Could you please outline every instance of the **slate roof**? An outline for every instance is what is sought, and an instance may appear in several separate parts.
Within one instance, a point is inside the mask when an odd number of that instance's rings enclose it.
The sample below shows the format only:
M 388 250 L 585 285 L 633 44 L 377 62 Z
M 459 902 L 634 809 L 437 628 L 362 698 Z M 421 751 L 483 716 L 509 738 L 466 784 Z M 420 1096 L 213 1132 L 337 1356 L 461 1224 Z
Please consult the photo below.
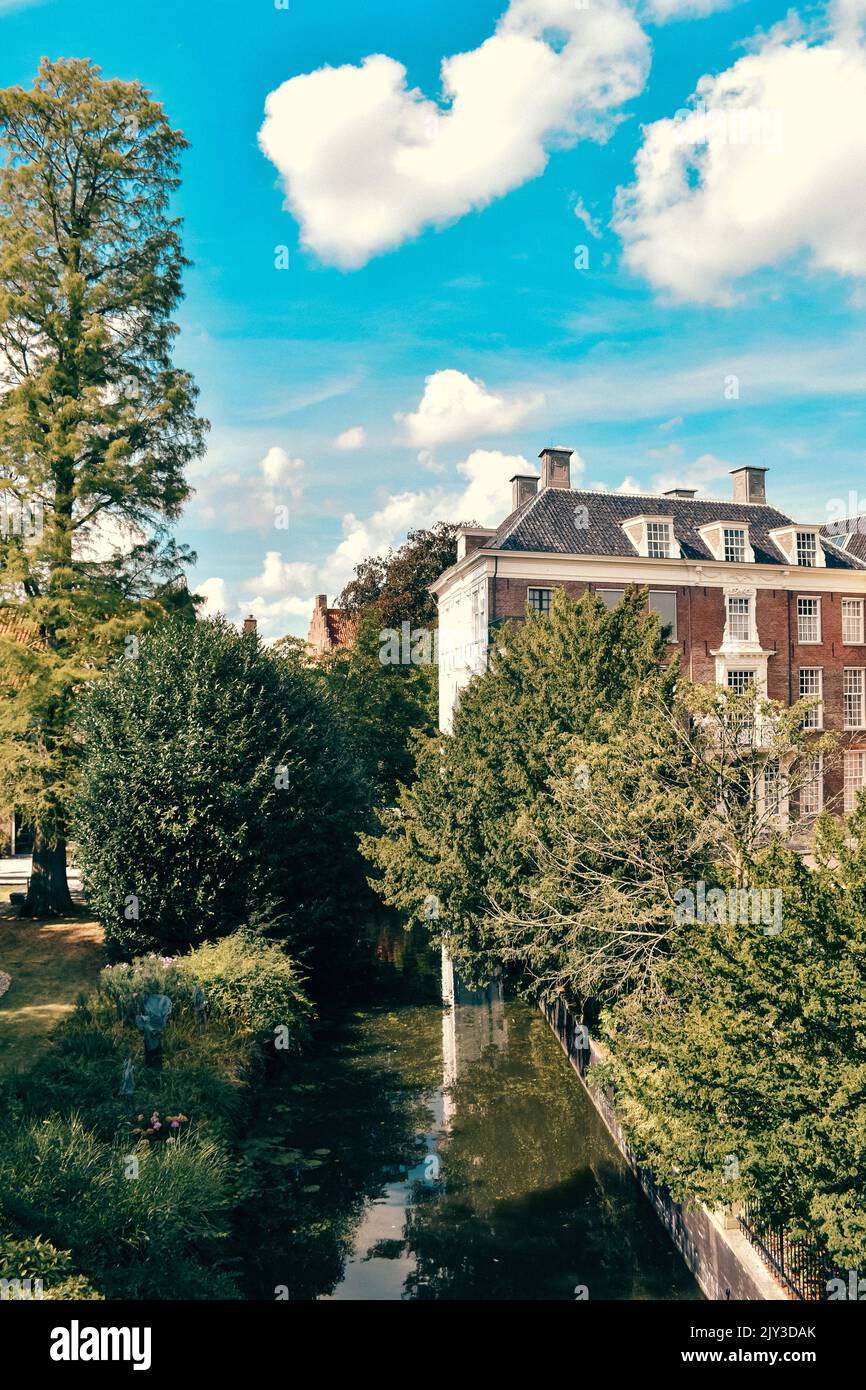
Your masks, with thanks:
M 635 557 L 636 552 L 622 528 L 623 521 L 641 514 L 672 516 L 675 538 L 680 544 L 682 558 L 711 561 L 715 558 L 699 534 L 698 527 L 715 522 L 748 524 L 756 564 L 791 564 L 769 538 L 769 530 L 794 524 L 793 519 L 769 505 L 660 496 L 546 488 L 538 492 L 508 516 L 480 549 L 572 555 Z M 827 568 L 855 570 L 866 569 L 866 544 L 862 559 L 822 539 Z M 586 507 L 588 525 L 576 525 L 577 507 Z
M 848 518 L 825 525 L 822 529 L 823 534 L 829 537 L 837 537 L 840 543 L 847 535 L 848 539 L 843 548 L 845 554 L 866 563 L 866 515 L 860 515 L 852 518 Z

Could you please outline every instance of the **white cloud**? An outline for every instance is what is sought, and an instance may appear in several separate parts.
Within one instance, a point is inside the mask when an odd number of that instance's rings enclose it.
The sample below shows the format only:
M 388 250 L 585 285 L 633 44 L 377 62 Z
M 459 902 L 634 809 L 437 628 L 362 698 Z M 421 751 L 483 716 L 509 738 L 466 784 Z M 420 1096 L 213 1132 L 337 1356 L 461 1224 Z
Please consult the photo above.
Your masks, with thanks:
M 223 578 L 213 577 L 200 584 L 194 592 L 204 597 L 206 601 L 198 611 L 201 616 L 211 617 L 226 613 L 228 608 L 228 598 L 226 582 Z
M 264 558 L 263 569 L 260 575 L 245 582 L 243 587 L 248 590 L 254 590 L 261 594 L 278 594 L 295 587 L 310 589 L 314 583 L 315 567 L 310 563 L 285 561 L 278 551 L 268 551 Z
M 337 436 L 334 442 L 334 447 L 343 451 L 351 451 L 362 447 L 366 439 L 366 433 L 363 426 L 355 426 L 347 429 Z
M 584 204 L 582 198 L 579 198 L 574 209 L 575 216 L 581 221 L 585 228 L 591 235 L 597 239 L 601 239 L 603 235 L 598 221 L 594 219 L 589 211 Z
M 741 0 L 649 0 L 647 7 L 648 17 L 659 23 L 665 23 L 669 21 L 702 18 L 717 12 L 728 9 L 739 3 Z
M 635 163 L 636 183 L 619 191 L 614 225 L 624 240 L 627 265 L 676 299 L 721 304 L 732 302 L 737 279 L 805 252 L 814 268 L 848 276 L 866 276 L 866 202 L 862 195 L 866 153 L 866 52 L 862 45 L 863 0 L 843 0 L 831 16 L 837 31 L 818 44 L 790 37 L 790 28 L 764 35 L 760 45 L 718 76 L 704 76 L 696 86 L 697 107 L 647 126 Z
M 441 225 L 508 193 L 544 171 L 551 146 L 570 146 L 580 139 L 605 140 L 617 123 L 617 109 L 642 90 L 649 67 L 649 41 L 628 7 L 619 0 L 599 0 L 579 10 L 572 0 L 511 0 L 491 36 L 474 50 L 444 58 L 441 67 L 441 99 L 435 102 L 407 84 L 405 66 L 385 54 L 368 55 L 359 66 L 326 67 L 289 79 L 268 95 L 259 146 L 279 171 L 285 191 L 285 205 L 300 223 L 302 243 L 326 262 L 353 269 L 419 233 L 427 225 Z
M 103 510 L 75 532 L 73 550 L 76 558 L 93 562 L 103 562 L 127 554 L 137 545 L 147 541 L 146 533 L 134 523 Z
M 199 477 L 194 478 L 195 491 L 190 510 L 197 521 L 206 526 L 217 525 L 229 533 L 249 529 L 267 530 L 274 526 L 277 509 L 289 507 L 303 495 L 304 460 L 290 456 L 281 446 L 271 446 L 253 472 L 232 468 L 210 468 Z
M 662 493 L 676 487 L 695 488 L 702 492 L 708 485 L 727 479 L 734 465 L 710 453 L 705 453 L 697 458 L 692 464 L 658 473 L 653 477 L 651 488 L 654 493 Z
M 403 422 L 408 442 L 420 448 L 429 448 L 442 443 L 463 440 L 483 435 L 507 433 L 518 427 L 543 401 L 543 394 L 536 393 L 524 398 L 509 398 L 488 391 L 484 383 L 454 369 L 444 369 L 426 378 L 424 392 L 416 412 L 404 415 L 396 414 L 395 419 Z

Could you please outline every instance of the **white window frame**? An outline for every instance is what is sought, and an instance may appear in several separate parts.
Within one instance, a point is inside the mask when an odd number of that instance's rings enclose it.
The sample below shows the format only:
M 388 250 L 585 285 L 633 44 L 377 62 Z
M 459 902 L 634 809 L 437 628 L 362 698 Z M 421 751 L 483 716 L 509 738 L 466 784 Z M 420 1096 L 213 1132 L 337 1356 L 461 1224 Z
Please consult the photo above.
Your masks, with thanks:
M 767 759 L 761 778 L 761 788 L 760 795 L 763 814 L 775 820 L 786 821 L 789 813 L 788 779 L 786 770 L 780 759 Z M 778 771 L 773 780 L 775 787 L 775 795 L 771 794 L 770 790 L 771 782 L 767 775 L 770 764 L 774 764 Z M 775 806 L 771 804 L 771 799 L 775 800 Z
M 664 521 L 647 521 L 646 526 L 647 557 L 657 559 L 672 559 L 673 539 L 673 529 L 671 523 Z
M 727 687 L 739 694 L 744 694 L 750 685 L 758 692 L 757 671 L 752 667 L 742 667 L 736 666 L 726 670 Z M 742 689 L 732 683 L 731 677 L 740 675 L 751 676 L 751 681 L 744 683 Z
M 864 602 L 862 598 L 842 597 L 841 602 L 842 639 L 843 645 L 864 645 Z M 856 613 L 856 630 L 859 635 L 853 637 L 846 634 L 846 619 L 851 615 L 846 613 L 846 605 Z
M 821 598 L 816 595 L 797 595 L 797 640 L 799 645 L 820 645 L 822 641 L 822 629 Z M 810 603 L 815 605 L 814 615 L 809 615 L 810 620 L 814 616 L 817 636 L 812 637 L 803 637 L 802 619 L 807 615 L 801 614 L 800 607 L 801 603 Z
M 843 667 L 843 729 L 848 730 L 858 730 L 866 727 L 866 668 Z M 859 694 L 859 722 L 852 722 L 849 718 L 849 698 L 852 693 Z M 859 691 L 852 692 L 846 689 L 850 675 L 859 675 Z
M 807 667 L 800 667 L 798 674 L 799 699 L 817 695 L 822 702 L 806 711 L 802 727 L 806 729 L 823 730 L 823 668 Z M 817 677 L 817 690 L 803 691 L 803 676 L 808 673 Z
M 857 793 L 866 783 L 866 750 L 853 749 L 844 751 L 843 760 L 843 812 L 847 817 L 856 807 Z M 856 775 L 852 775 L 854 768 L 858 769 Z
M 821 814 L 824 802 L 824 781 L 823 754 L 819 753 L 806 759 L 810 766 L 817 769 L 817 776 L 807 783 L 801 783 L 798 792 L 798 804 L 799 814 L 802 819 L 811 819 Z M 803 800 L 804 793 L 808 793 L 810 798 L 809 804 L 804 807 Z
M 745 563 L 748 555 L 748 537 L 746 529 L 742 527 L 734 527 L 722 526 L 722 542 L 721 546 L 722 558 L 726 563 Z M 729 552 L 729 537 L 739 539 L 732 542 Z
M 814 531 L 804 530 L 795 530 L 795 546 L 796 560 L 798 567 L 809 568 L 817 568 L 818 544 L 818 539 Z
M 753 640 L 753 613 L 752 598 L 744 595 L 729 594 L 725 596 L 726 614 L 726 625 L 725 638 L 726 642 L 748 642 Z M 734 616 L 739 620 L 745 619 L 744 623 L 738 624 L 746 630 L 735 631 Z M 738 607 L 736 614 L 732 610 L 733 605 L 745 605 L 744 610 Z

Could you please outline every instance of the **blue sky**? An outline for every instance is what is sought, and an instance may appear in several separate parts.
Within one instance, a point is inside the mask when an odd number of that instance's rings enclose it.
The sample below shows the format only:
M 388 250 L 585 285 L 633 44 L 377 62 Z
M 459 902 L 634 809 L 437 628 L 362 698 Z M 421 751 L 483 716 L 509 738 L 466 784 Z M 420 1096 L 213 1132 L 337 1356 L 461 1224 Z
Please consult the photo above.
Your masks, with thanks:
M 865 497 L 866 65 L 860 0 L 799 9 L 751 0 L 713 11 L 713 0 L 510 0 L 417 7 L 386 0 L 292 0 L 286 10 L 267 0 L 152 0 L 145 8 L 95 0 L 0 1 L 0 83 L 30 83 L 41 55 L 90 57 L 110 75 L 143 80 L 190 141 L 178 203 L 190 258 L 176 359 L 195 374 L 212 428 L 207 456 L 192 472 L 197 491 L 176 531 L 200 556 L 192 581 L 234 619 L 254 610 L 268 636 L 305 631 L 314 593 L 337 594 L 356 559 L 439 517 L 493 524 L 507 511 L 507 479 L 552 442 L 576 448 L 575 482 L 644 491 L 689 481 L 710 495 L 729 495 L 728 468 L 752 462 L 769 467 L 768 497 L 803 520 L 825 520 L 851 492 Z M 289 505 L 289 529 L 274 527 L 275 506 Z

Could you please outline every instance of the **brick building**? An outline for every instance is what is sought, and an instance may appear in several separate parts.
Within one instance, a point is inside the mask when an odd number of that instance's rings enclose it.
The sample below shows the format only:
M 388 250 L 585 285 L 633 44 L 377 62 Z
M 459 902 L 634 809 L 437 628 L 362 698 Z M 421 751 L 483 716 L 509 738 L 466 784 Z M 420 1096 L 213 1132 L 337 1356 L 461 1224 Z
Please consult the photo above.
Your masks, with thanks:
M 357 617 L 339 608 L 327 606 L 327 595 L 321 594 L 316 596 L 307 639 L 307 653 L 313 660 L 318 659 L 326 653 L 340 647 L 352 647 L 357 631 Z
M 524 620 L 528 613 L 546 611 L 557 586 L 576 598 L 589 589 L 613 607 L 629 586 L 647 587 L 649 607 L 658 612 L 688 679 L 740 688 L 751 682 L 769 697 L 789 705 L 804 695 L 819 695 L 823 703 L 812 712 L 813 727 L 841 731 L 843 752 L 838 767 L 817 767 L 800 814 L 811 815 L 823 807 L 851 810 L 859 786 L 866 785 L 866 544 L 862 558 L 842 531 L 831 539 L 819 524 L 797 522 L 766 502 L 764 468 L 734 469 L 731 501 L 697 497 L 696 490 L 678 488 L 659 496 L 572 490 L 569 449 L 547 448 L 541 452 L 541 475 L 516 475 L 512 480 L 512 511 L 497 528 L 462 528 L 458 536 L 458 560 L 432 587 L 439 605 L 439 679 L 440 727 L 448 728 L 459 693 L 474 673 L 484 669 L 491 632 L 505 620 Z

